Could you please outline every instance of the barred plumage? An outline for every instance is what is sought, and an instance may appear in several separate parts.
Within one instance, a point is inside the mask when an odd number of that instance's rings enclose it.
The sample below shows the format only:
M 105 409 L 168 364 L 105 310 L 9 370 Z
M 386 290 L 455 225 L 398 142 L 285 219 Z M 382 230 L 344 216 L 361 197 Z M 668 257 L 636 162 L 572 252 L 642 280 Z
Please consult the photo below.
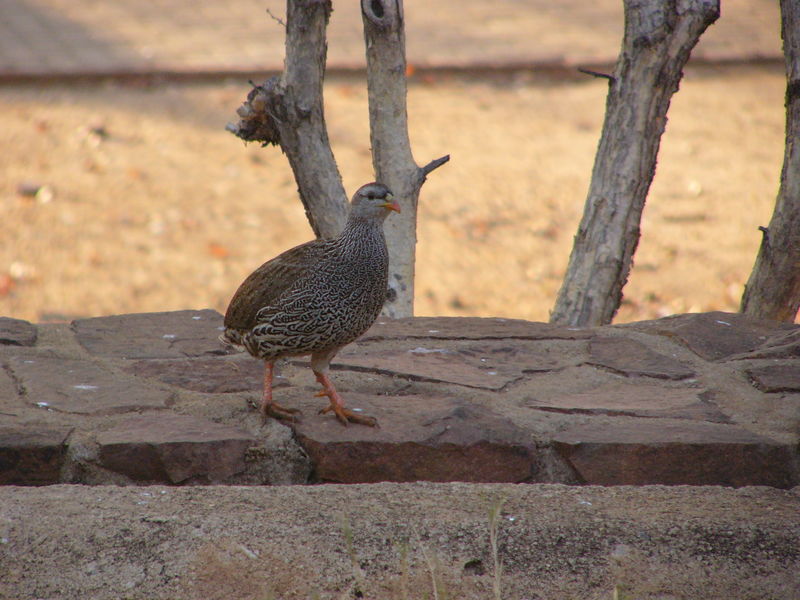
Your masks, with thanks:
M 346 409 L 327 375 L 329 362 L 340 348 L 354 341 L 370 327 L 379 314 L 386 298 L 388 278 L 388 254 L 382 227 L 383 221 L 391 210 L 400 211 L 389 189 L 380 183 L 370 183 L 360 188 L 353 196 L 349 218 L 340 236 L 333 239 L 317 239 L 291 249 L 265 263 L 244 280 L 234 295 L 226 312 L 222 341 L 245 348 L 251 355 L 266 361 L 264 389 L 261 410 L 264 417 L 292 418 L 297 411 L 286 409 L 272 402 L 271 393 L 272 367 L 276 359 L 311 354 L 311 366 L 332 404 L 323 412 L 332 411 L 344 425 L 349 421 L 375 426 L 375 419 L 354 414 Z

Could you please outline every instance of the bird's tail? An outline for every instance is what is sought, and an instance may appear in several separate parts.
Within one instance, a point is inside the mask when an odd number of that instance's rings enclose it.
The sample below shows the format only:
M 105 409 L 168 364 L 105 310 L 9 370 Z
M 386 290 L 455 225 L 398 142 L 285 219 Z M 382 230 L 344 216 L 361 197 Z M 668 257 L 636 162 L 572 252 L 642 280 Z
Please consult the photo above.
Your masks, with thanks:
M 231 347 L 241 352 L 245 351 L 242 332 L 234 329 L 226 328 L 222 334 L 218 338 L 221 343 L 226 346 Z

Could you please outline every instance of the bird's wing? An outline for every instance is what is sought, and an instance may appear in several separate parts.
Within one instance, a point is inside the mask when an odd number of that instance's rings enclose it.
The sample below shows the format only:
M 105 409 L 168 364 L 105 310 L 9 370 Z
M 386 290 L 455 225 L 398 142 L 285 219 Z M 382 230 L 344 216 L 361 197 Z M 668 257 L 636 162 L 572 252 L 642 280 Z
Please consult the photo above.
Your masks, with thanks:
M 241 331 L 249 330 L 256 325 L 258 311 L 262 308 L 270 305 L 298 280 L 309 273 L 323 256 L 328 241 L 323 239 L 316 239 L 288 250 L 263 264 L 248 276 L 239 287 L 230 302 L 224 320 L 224 327 Z

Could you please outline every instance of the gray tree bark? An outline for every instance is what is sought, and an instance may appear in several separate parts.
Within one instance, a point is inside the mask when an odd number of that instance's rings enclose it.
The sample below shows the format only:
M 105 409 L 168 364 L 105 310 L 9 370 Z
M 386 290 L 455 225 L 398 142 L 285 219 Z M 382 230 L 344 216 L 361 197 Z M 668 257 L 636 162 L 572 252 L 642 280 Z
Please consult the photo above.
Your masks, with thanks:
M 786 131 L 785 152 L 779 191 L 774 211 L 768 227 L 761 227 L 763 235 L 753 270 L 745 287 L 740 308 L 741 313 L 756 317 L 791 322 L 795 321 L 800 305 L 800 3 L 796 0 L 781 0 L 782 32 L 787 81 L 786 96 Z
M 390 256 L 389 295 L 383 313 L 395 318 L 413 315 L 415 254 L 416 244 L 417 209 L 419 193 L 428 173 L 449 160 L 449 155 L 433 161 L 424 167 L 417 166 L 412 154 L 408 135 L 407 114 L 407 88 L 403 4 L 401 0 L 362 0 L 361 4 L 366 46 L 371 149 L 376 178 L 391 189 L 400 203 L 402 212 L 386 221 L 385 229 Z
M 227 129 L 244 140 L 279 145 L 289 160 L 309 222 L 317 237 L 334 237 L 341 231 L 347 216 L 347 199 L 328 138 L 323 109 L 323 82 L 327 52 L 326 29 L 332 9 L 331 0 L 287 0 L 285 68 L 280 77 L 274 77 L 253 89 L 237 111 L 240 121 Z M 442 157 L 421 168 L 414 163 L 407 131 L 404 21 L 401 0 L 366 0 L 361 4 L 365 31 L 372 153 L 376 179 L 389 187 L 401 205 L 402 213 L 387 220 L 385 227 L 390 256 L 390 280 L 384 314 L 394 317 L 413 316 L 414 273 L 417 203 L 420 189 L 428 173 L 447 161 L 450 157 Z
M 285 68 L 280 77 L 274 77 L 253 89 L 237 112 L 241 119 L 238 123 L 227 126 L 229 130 L 244 140 L 279 145 L 286 155 L 294 174 L 309 223 L 317 237 L 335 237 L 343 228 L 347 213 L 347 198 L 328 138 L 323 109 L 323 83 L 327 52 L 326 29 L 332 9 L 331 0 L 289 0 L 287 4 Z
M 576 235 L 566 274 L 550 319 L 554 323 L 576 326 L 595 326 L 610 323 L 620 304 L 640 234 L 639 226 L 645 201 L 655 170 L 657 156 L 672 95 L 678 90 L 684 67 L 694 47 L 705 29 L 719 17 L 719 0 L 624 0 L 625 28 L 621 51 L 609 84 L 605 118 L 582 220 Z

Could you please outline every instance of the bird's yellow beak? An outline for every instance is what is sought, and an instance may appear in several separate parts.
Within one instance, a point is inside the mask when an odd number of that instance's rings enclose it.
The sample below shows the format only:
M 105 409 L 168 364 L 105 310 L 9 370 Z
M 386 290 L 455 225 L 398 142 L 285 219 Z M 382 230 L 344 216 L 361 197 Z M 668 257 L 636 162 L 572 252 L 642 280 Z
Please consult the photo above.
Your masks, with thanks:
M 393 196 L 390 194 L 386 196 L 386 202 L 380 205 L 390 211 L 391 210 L 400 213 L 401 211 L 400 205 L 395 201 L 394 202 Z

